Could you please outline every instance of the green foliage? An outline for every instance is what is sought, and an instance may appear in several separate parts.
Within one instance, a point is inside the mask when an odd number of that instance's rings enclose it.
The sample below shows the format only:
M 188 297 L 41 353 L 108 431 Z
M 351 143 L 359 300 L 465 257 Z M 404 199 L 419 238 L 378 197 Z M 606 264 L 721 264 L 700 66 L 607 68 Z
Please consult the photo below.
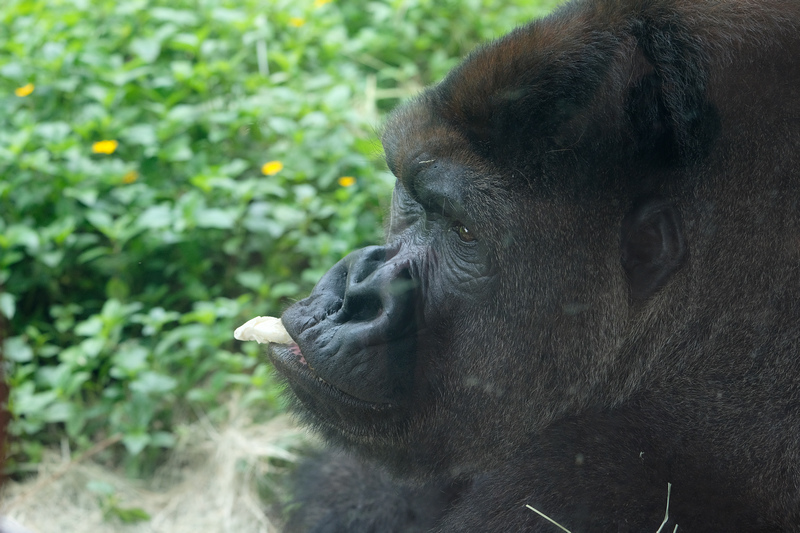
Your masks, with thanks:
M 350 249 L 381 239 L 381 199 L 386 202 L 393 179 L 385 170 L 375 129 L 383 112 L 441 76 L 476 43 L 498 35 L 549 7 L 477 0 L 292 1 L 220 0 L 4 0 L 0 12 L 0 322 L 8 331 L 3 346 L 19 468 L 37 460 L 42 447 L 67 438 L 79 449 L 115 434 L 123 436 L 117 457 L 134 473 L 153 465 L 160 449 L 173 445 L 173 424 L 192 409 L 213 410 L 234 389 L 268 415 L 279 408 L 278 387 L 256 345 L 232 341 L 233 327 L 258 314 L 275 314 L 308 291 L 321 274 Z

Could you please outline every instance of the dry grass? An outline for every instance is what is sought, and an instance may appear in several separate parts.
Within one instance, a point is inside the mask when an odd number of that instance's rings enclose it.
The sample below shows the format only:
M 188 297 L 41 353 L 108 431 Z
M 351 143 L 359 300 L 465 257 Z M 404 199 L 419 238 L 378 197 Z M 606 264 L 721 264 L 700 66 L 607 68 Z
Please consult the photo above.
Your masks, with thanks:
M 306 433 L 284 415 L 258 425 L 245 413 L 232 406 L 229 420 L 221 427 L 215 427 L 206 419 L 184 428 L 168 461 L 151 480 L 143 481 L 131 480 L 92 462 L 92 457 L 86 455 L 65 462 L 55 451 L 47 455 L 36 478 L 24 483 L 8 482 L 4 489 L 0 513 L 15 520 L 35 533 L 87 532 L 96 533 L 184 533 L 203 531 L 226 533 L 278 533 L 278 525 L 258 496 L 257 481 L 279 470 L 271 463 L 276 459 L 293 463 L 296 458 L 291 450 L 308 438 Z M 91 482 L 101 482 L 112 488 L 116 504 L 123 508 L 141 508 L 151 516 L 149 521 L 126 525 L 117 519 L 104 517 L 100 496 L 86 486 Z

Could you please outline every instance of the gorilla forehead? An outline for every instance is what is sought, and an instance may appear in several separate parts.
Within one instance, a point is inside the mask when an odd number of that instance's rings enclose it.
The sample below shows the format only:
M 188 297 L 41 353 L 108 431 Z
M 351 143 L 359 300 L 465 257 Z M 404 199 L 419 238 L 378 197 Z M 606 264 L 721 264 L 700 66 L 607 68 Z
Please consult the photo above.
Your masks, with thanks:
M 540 197 L 565 188 L 585 192 L 590 190 L 585 181 L 595 182 L 599 186 L 610 165 L 595 165 L 591 168 L 582 167 L 584 161 L 591 159 L 596 163 L 598 158 L 589 153 L 603 150 L 595 138 L 590 145 L 581 145 L 581 138 L 592 125 L 583 120 L 573 102 L 564 105 L 557 111 L 553 108 L 562 104 L 544 101 L 541 113 L 525 109 L 536 101 L 534 97 L 521 98 L 515 102 L 506 97 L 485 123 L 476 118 L 463 122 L 461 116 L 471 114 L 469 107 L 475 102 L 459 101 L 459 96 L 449 91 L 447 81 L 431 89 L 393 113 L 386 124 L 382 138 L 387 164 L 393 173 L 414 196 L 421 184 L 431 181 L 431 186 L 467 192 L 481 199 L 500 197 L 509 192 L 528 192 Z M 550 127 L 548 113 L 564 113 L 568 106 L 574 119 L 560 118 L 561 128 Z M 530 117 L 523 124 L 517 119 L 515 110 Z M 614 135 L 607 135 L 607 143 L 617 140 Z M 528 89 L 510 88 L 518 92 Z M 504 142 L 495 141 L 502 137 Z
M 387 163 L 391 171 L 408 187 L 413 179 L 426 162 L 439 159 L 457 160 L 465 166 L 479 167 L 485 163 L 474 153 L 467 139 L 456 129 L 438 114 L 432 104 L 430 94 L 426 93 L 393 113 L 386 125 L 382 138 Z
M 552 26 L 536 21 L 476 51 L 440 83 L 428 89 L 418 98 L 396 111 L 387 124 L 383 139 L 389 166 L 400 177 L 407 159 L 413 161 L 418 152 L 451 157 L 480 166 L 488 160 L 497 163 L 507 163 L 509 153 L 518 156 L 523 152 L 528 160 L 537 159 L 555 143 L 573 142 L 564 138 L 565 123 L 591 102 L 615 56 L 614 50 L 617 40 L 609 31 L 598 32 L 588 28 L 576 31 L 573 26 L 554 39 Z

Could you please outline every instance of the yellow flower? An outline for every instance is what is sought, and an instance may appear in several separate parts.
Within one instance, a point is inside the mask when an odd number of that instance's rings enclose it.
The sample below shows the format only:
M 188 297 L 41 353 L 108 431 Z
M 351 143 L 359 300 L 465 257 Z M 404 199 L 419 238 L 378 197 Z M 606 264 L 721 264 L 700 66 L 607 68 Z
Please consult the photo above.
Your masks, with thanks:
M 349 187 L 355 184 L 356 183 L 356 179 L 354 177 L 350 176 L 343 176 L 338 179 L 338 182 L 340 186 L 345 187 Z
M 264 175 L 271 176 L 276 174 L 282 170 L 284 166 L 281 162 L 276 160 L 277 161 L 270 161 L 266 163 L 262 166 L 261 170 Z
M 318 8 L 323 6 L 326 4 L 331 2 L 333 0 L 315 0 L 313 5 L 314 5 L 315 8 Z
M 305 19 L 298 17 L 293 17 L 289 19 L 289 24 L 293 26 L 298 28 L 304 25 L 305 23 Z
M 113 154 L 116 150 L 118 146 L 118 141 L 114 140 L 104 140 L 97 142 L 93 143 L 92 148 L 93 153 L 104 154 L 108 155 Z
M 123 183 L 128 184 L 134 183 L 138 178 L 139 176 L 137 171 L 133 170 L 131 170 L 124 175 L 122 179 Z
M 24 97 L 28 96 L 34 92 L 35 87 L 33 83 L 29 83 L 24 86 L 18 88 L 14 91 L 16 96 L 20 97 Z

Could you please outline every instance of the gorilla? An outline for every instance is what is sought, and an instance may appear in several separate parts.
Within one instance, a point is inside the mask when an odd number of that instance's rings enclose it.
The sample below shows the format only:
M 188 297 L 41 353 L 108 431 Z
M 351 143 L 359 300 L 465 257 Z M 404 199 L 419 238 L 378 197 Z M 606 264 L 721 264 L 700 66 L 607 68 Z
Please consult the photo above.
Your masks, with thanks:
M 281 317 L 293 343 L 269 345 L 269 357 L 288 386 L 300 417 L 324 436 L 330 447 L 298 469 L 290 531 L 337 532 L 557 532 L 584 532 L 727 531 L 750 532 L 800 531 L 800 3 L 795 0 L 578 0 L 477 50 L 440 82 L 391 115 L 382 137 L 388 167 L 397 178 L 384 244 L 355 251 L 331 268 L 307 298 L 289 307 Z

